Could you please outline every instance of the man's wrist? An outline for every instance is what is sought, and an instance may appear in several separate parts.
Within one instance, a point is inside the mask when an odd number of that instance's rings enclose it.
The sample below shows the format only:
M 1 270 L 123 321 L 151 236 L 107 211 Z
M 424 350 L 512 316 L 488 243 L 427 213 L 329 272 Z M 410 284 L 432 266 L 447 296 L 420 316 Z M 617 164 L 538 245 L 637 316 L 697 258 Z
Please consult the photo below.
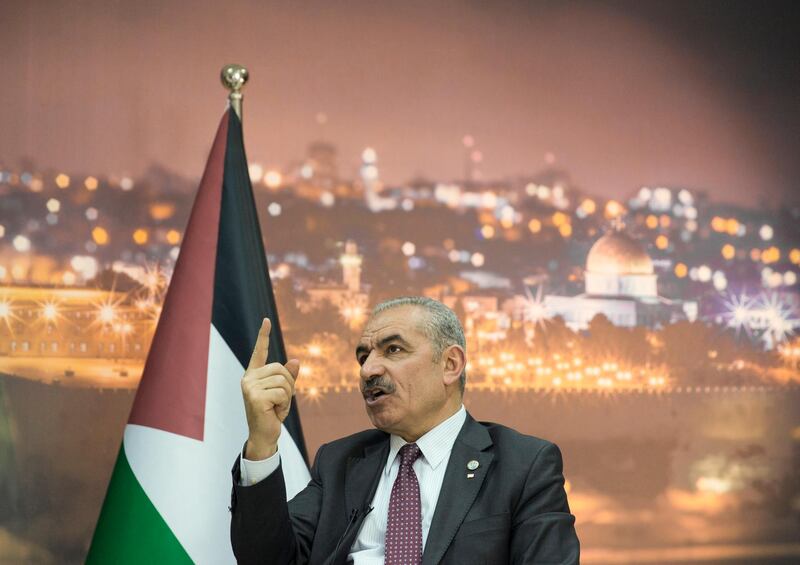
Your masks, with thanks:
M 259 461 L 267 459 L 272 456 L 277 452 L 277 443 L 261 443 L 255 442 L 251 439 L 248 439 L 243 454 L 246 459 L 253 461 Z

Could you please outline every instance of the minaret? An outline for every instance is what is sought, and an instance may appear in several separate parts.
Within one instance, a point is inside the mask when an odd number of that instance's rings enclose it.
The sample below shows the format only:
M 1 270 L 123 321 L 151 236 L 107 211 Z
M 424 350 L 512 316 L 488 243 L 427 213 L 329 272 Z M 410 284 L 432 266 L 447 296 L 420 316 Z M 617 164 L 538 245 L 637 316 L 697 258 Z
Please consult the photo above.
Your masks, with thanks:
M 345 251 L 340 257 L 340 264 L 342 265 L 343 277 L 343 284 L 352 292 L 360 292 L 360 278 L 362 261 L 363 257 L 359 255 L 356 243 L 352 240 L 348 240 L 345 245 Z
M 379 209 L 378 200 L 379 202 L 378 193 L 380 189 L 380 183 L 377 165 L 377 157 L 376 152 L 372 147 L 367 147 L 362 153 L 362 165 L 360 169 L 361 180 L 364 188 L 364 195 L 367 206 L 374 211 Z

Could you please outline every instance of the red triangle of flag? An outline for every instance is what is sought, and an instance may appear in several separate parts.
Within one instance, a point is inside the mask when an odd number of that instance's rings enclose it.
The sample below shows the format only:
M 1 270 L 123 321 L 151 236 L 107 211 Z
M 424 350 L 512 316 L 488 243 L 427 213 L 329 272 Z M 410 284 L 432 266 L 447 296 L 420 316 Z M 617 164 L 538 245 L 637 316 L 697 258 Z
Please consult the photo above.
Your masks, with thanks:
M 129 423 L 160 429 L 196 439 L 203 440 L 209 346 L 217 245 L 228 125 L 228 111 L 220 122 L 192 210 L 179 255 L 129 419 Z

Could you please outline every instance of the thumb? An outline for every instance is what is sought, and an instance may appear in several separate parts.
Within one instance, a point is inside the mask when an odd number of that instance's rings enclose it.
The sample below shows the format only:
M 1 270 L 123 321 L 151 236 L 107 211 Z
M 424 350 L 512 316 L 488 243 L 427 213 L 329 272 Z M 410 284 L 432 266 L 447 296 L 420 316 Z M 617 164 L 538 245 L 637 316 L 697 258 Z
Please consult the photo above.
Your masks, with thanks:
M 300 364 L 299 360 L 295 359 L 291 359 L 285 364 L 285 368 L 289 371 L 293 378 L 296 380 L 299 374 Z

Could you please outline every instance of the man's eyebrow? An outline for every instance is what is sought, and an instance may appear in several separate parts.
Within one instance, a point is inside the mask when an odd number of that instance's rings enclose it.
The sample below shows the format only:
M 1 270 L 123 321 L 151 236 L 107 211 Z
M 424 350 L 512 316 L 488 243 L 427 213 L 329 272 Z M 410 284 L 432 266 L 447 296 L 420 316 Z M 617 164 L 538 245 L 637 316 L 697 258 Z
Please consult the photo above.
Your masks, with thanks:
M 392 342 L 396 341 L 401 343 L 406 346 L 410 344 L 399 334 L 392 334 L 380 339 L 377 343 L 377 347 L 382 347 Z M 357 358 L 361 356 L 361 354 L 368 352 L 370 348 L 365 345 L 361 344 L 357 346 L 355 353 Z

